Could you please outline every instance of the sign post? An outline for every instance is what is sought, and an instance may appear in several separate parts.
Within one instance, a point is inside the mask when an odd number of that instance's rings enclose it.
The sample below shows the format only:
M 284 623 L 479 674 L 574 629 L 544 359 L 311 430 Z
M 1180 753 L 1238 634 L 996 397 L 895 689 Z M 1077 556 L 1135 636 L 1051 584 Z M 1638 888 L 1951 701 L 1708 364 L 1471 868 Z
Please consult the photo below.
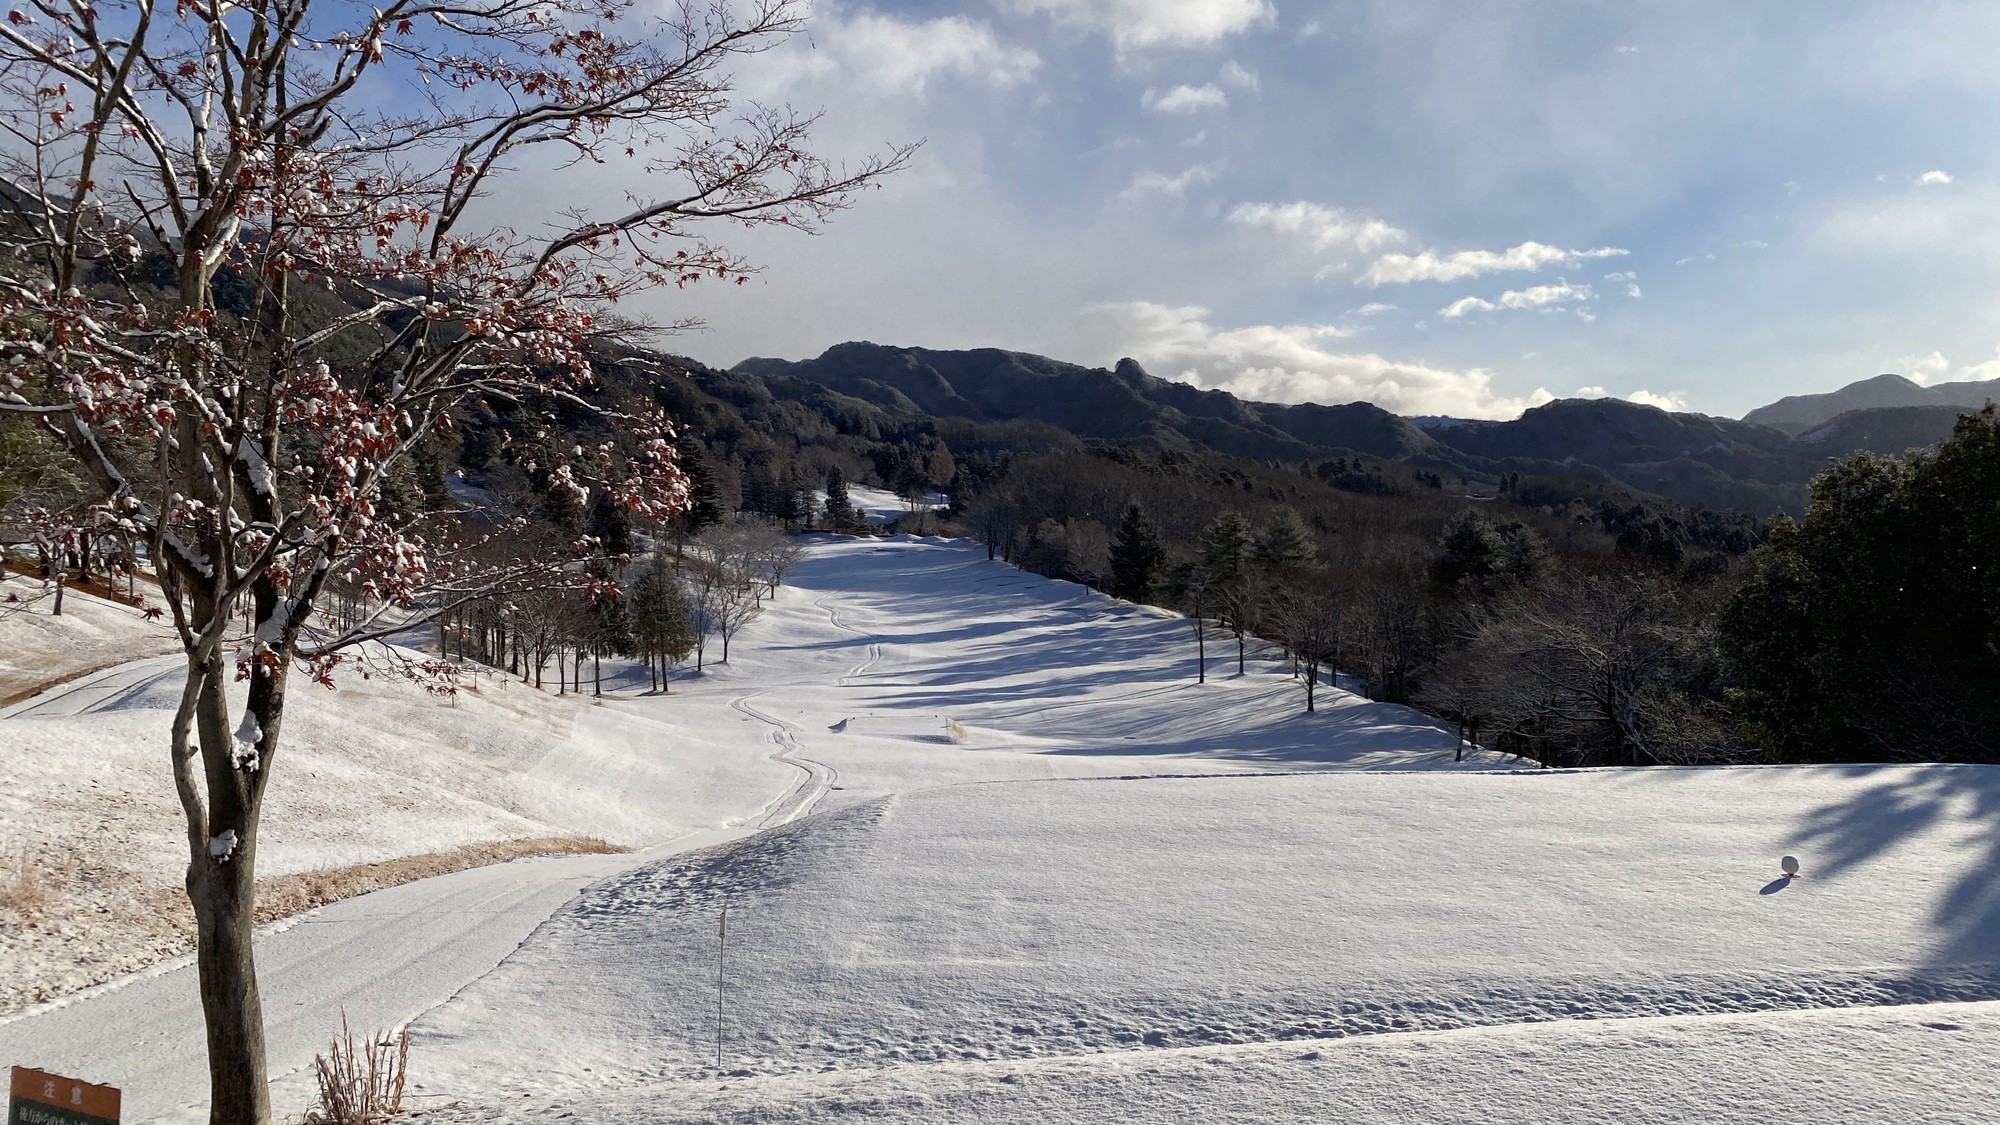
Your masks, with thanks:
M 122 1093 L 116 1088 L 90 1084 L 33 1069 L 15 1066 L 12 1073 L 7 1125 L 118 1125 Z

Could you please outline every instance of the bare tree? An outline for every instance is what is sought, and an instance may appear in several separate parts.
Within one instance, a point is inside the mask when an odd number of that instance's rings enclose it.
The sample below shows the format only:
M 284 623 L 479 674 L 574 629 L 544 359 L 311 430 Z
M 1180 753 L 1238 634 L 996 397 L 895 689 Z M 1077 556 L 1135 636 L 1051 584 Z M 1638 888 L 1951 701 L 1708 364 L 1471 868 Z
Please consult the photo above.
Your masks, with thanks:
M 1170 582 L 1170 593 L 1174 601 L 1187 615 L 1192 625 L 1197 643 L 1197 683 L 1205 683 L 1206 664 L 1205 651 L 1206 614 L 1217 600 L 1219 584 L 1211 571 L 1205 566 L 1198 564 L 1184 564 L 1173 573 Z
M 1330 684 L 1334 681 L 1340 651 L 1342 616 L 1340 603 L 1329 594 L 1300 586 L 1293 586 L 1282 591 L 1274 600 L 1274 618 L 1287 646 L 1293 653 L 1305 692 L 1306 712 L 1316 711 L 1317 684 L 1323 668 Z
M 167 747 L 184 812 L 215 1125 L 265 1125 L 270 1119 L 261 1010 L 251 943 L 257 834 L 295 663 L 325 679 L 348 650 L 474 598 L 569 578 L 551 559 L 475 567 L 445 526 L 378 516 L 385 478 L 469 397 L 516 401 L 526 430 L 548 424 L 554 403 L 584 406 L 590 341 L 634 327 L 610 316 L 617 300 L 651 287 L 743 278 L 745 264 L 698 233 L 713 220 L 810 227 L 907 154 L 899 150 L 844 171 L 805 151 L 811 119 L 763 107 L 731 120 L 728 65 L 798 29 L 802 10 L 788 0 L 690 1 L 657 22 L 634 17 L 626 0 L 386 0 L 376 7 L 314 0 L 37 0 L 0 23 L 0 117 L 10 213 L 0 227 L 10 258 L 0 276 L 1 411 L 28 415 L 61 439 L 122 530 L 146 540 L 186 652 L 187 676 Z M 686 502 L 667 420 L 652 412 L 620 418 L 618 439 L 571 450 L 546 442 L 533 472 L 580 505 L 599 490 L 644 519 L 666 519 Z M 588 168 L 624 159 L 658 185 L 606 209 L 569 205 L 528 234 L 496 226 L 481 201 L 505 192 L 511 172 Z M 347 628 L 327 629 L 314 616 L 330 579 L 352 575 L 369 605 Z M 250 683 L 242 723 L 230 721 L 231 657 Z M 348 309 L 308 316 L 303 293 L 331 286 Z M 224 632 L 245 609 L 254 640 L 229 653 Z M 145 477 L 109 451 L 118 432 L 137 445 Z M 353 360 L 333 369 L 325 345 L 339 338 Z M 157 260 L 160 284 L 138 281 L 132 266 Z

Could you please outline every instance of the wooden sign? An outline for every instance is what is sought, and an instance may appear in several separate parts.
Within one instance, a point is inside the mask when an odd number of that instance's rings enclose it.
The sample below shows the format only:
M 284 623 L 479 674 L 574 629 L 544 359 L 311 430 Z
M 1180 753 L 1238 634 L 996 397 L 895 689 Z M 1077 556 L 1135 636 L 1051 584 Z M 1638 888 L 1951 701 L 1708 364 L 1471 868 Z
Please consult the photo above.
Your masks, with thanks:
M 28 1068 L 16 1066 L 13 1070 L 7 1125 L 118 1125 L 122 1093 L 115 1088 L 90 1084 Z

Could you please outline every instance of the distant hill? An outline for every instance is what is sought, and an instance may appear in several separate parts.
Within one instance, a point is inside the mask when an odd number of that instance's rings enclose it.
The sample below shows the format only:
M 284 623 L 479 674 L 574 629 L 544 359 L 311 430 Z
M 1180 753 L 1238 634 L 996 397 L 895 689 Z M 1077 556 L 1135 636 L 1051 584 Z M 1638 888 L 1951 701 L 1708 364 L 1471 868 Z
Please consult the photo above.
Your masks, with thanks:
M 1151 376 L 1135 361 L 1123 358 L 1113 369 L 1089 368 L 1030 354 L 993 349 L 947 351 L 846 342 L 804 362 L 752 357 L 731 368 L 738 373 L 806 380 L 893 411 L 914 411 L 939 417 L 961 417 L 986 424 L 1027 418 L 1061 427 L 1081 437 L 1112 441 L 1192 442 L 1223 453 L 1263 460 L 1303 460 L 1339 452 L 1358 452 L 1391 459 L 1449 461 L 1448 455 L 1422 430 L 1396 415 L 1364 402 L 1337 406 L 1264 404 Z
M 1918 407 L 1957 407 L 1978 409 L 1990 398 L 2000 397 L 2000 381 L 1943 383 L 1925 387 L 1897 374 L 1885 374 L 1852 383 L 1832 392 L 1787 397 L 1746 413 L 1744 421 L 1772 427 L 1793 435 L 1802 434 L 1853 411 L 1883 408 Z
M 779 386 L 820 385 L 849 403 L 866 403 L 890 416 L 960 418 L 986 425 L 1030 420 L 1098 441 L 1203 449 L 1265 461 L 1302 461 L 1361 454 L 1490 483 L 1510 474 L 1572 477 L 1618 484 L 1686 504 L 1752 511 L 1803 510 L 1807 483 L 1829 460 L 1863 449 L 1892 454 L 1947 437 L 1959 410 L 1930 389 L 1890 375 L 1823 396 L 1802 396 L 1765 408 L 1783 418 L 1816 419 L 1787 426 L 1662 410 L 1612 398 L 1561 400 L 1530 410 L 1517 420 L 1406 419 L 1367 403 L 1335 405 L 1261 403 L 1152 376 L 1130 358 L 1104 370 L 1001 349 L 949 351 L 848 342 L 806 361 L 749 358 L 731 370 Z M 1820 416 L 1819 399 L 1845 407 Z M 801 399 L 795 389 L 779 397 Z

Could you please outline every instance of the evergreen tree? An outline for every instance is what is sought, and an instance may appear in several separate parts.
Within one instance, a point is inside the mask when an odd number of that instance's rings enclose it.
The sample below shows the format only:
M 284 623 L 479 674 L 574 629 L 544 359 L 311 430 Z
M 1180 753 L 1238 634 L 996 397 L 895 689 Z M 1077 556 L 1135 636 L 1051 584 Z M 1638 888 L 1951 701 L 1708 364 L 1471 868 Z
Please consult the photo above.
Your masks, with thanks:
M 656 560 L 635 585 L 630 599 L 629 620 L 631 649 L 647 663 L 656 690 L 667 685 L 672 667 L 687 658 L 698 640 L 693 606 L 671 569 L 661 560 Z
M 630 512 L 600 489 L 592 498 L 588 514 L 588 533 L 598 540 L 598 549 L 602 554 L 615 557 L 629 555 L 632 550 L 632 532 Z
M 1257 547 L 1257 554 L 1259 561 L 1273 568 L 1289 568 L 1309 565 L 1316 559 L 1316 548 L 1311 533 L 1297 511 L 1289 507 L 1281 507 L 1274 514 L 1272 522 L 1259 539 Z
M 1110 563 L 1113 591 L 1117 596 L 1141 603 L 1151 598 L 1165 560 L 1165 550 L 1158 534 L 1138 503 L 1132 502 L 1114 532 Z
M 843 472 L 837 465 L 829 470 L 826 481 L 825 519 L 829 529 L 838 532 L 850 531 L 855 521 L 855 514 Z
M 684 430 L 677 441 L 678 464 L 688 479 L 689 505 L 677 519 L 677 534 L 682 540 L 699 535 L 702 531 L 721 522 L 727 516 L 727 506 L 723 500 L 716 472 L 705 451 L 691 433 Z
M 1721 645 L 1741 685 L 1733 700 L 1752 742 L 1784 758 L 1815 760 L 1949 759 L 2000 762 L 2000 420 L 1992 406 L 1960 418 L 1954 434 L 1933 453 L 1919 452 L 1900 459 L 1859 455 L 1835 464 L 1814 480 L 1805 521 L 1774 520 L 1768 544 L 1755 553 L 1753 573 L 1721 614 Z
M 1218 585 L 1227 586 L 1240 581 L 1247 572 L 1251 556 L 1252 530 L 1246 518 L 1236 511 L 1227 511 L 1215 519 L 1203 536 L 1203 563 Z

